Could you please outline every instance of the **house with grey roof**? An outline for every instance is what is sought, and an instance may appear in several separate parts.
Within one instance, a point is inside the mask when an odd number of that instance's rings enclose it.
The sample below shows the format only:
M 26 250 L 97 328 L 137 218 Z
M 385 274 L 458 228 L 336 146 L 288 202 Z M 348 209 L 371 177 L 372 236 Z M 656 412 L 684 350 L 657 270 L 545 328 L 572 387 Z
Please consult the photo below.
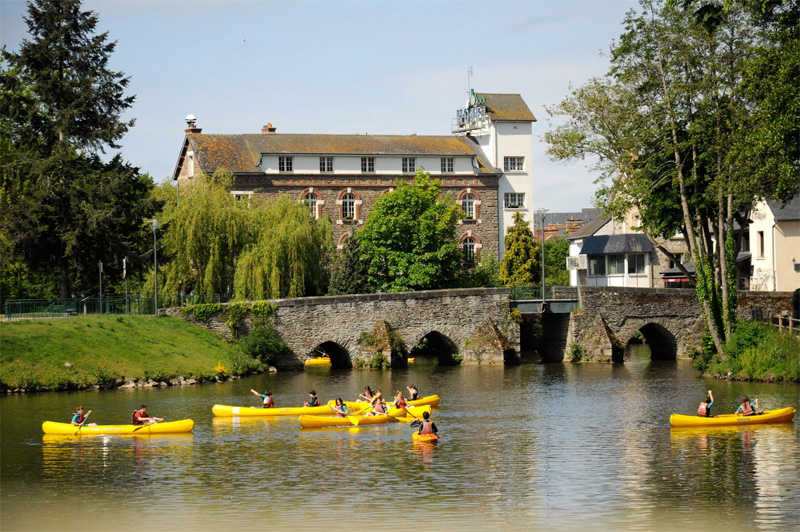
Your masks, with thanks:
M 449 135 L 383 135 L 279 133 L 271 123 L 255 134 L 203 134 L 193 115 L 187 117 L 188 126 L 172 178 L 179 187 L 190 186 L 194 177 L 201 173 L 210 174 L 223 168 L 234 175 L 233 195 L 242 200 L 256 194 L 267 197 L 285 194 L 306 204 L 314 218 L 329 217 L 333 224 L 333 239 L 339 246 L 365 222 L 378 197 L 392 190 L 397 180 L 410 180 L 421 167 L 441 181 L 442 191 L 458 202 L 464 214 L 459 222 L 458 236 L 465 259 L 476 260 L 485 252 L 501 259 L 506 228 L 513 224 L 513 213 L 520 211 L 532 220 L 532 123 L 537 120 L 519 94 L 472 93 L 465 107 L 457 112 Z
M 750 214 L 751 223 L 749 227 L 750 257 L 751 268 L 750 289 L 760 291 L 793 291 L 800 288 L 800 193 L 789 202 L 781 203 L 768 199 L 759 200 Z

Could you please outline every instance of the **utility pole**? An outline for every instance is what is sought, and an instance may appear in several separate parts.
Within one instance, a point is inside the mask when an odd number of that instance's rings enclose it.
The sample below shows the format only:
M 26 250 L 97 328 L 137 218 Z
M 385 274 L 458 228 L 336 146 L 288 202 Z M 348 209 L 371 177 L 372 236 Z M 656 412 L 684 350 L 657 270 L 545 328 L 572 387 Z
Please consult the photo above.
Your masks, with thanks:
M 103 268 L 103 264 L 100 260 L 98 264 L 99 268 L 99 299 L 100 313 L 103 314 L 103 297 L 102 286 Z
M 127 257 L 123 257 L 123 277 L 125 281 L 125 300 L 126 305 L 125 307 L 127 315 L 129 312 L 129 305 L 128 284 L 126 266 L 127 261 Z
M 546 297 L 545 274 L 545 252 L 544 248 L 545 240 L 545 225 L 544 227 L 546 213 L 547 213 L 549 209 L 541 208 L 536 211 L 540 214 L 541 234 L 541 276 L 542 298 L 542 312 L 544 312 L 546 305 Z

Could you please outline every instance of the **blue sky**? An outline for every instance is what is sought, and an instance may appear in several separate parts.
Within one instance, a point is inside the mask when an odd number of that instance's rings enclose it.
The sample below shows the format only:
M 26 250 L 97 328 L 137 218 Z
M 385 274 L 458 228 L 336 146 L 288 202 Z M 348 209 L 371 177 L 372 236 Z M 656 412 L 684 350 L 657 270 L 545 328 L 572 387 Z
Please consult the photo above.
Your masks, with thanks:
M 465 1 L 373 1 L 139 0 L 84 0 L 84 8 L 99 13 L 99 29 L 118 42 L 111 67 L 125 72 L 131 79 L 129 93 L 137 96 L 128 116 L 137 118 L 136 126 L 121 140 L 123 157 L 160 182 L 171 176 L 183 137 L 184 117 L 192 112 L 205 133 L 257 133 L 268 122 L 287 133 L 450 134 L 451 119 L 466 100 L 468 66 L 474 68 L 470 84 L 477 92 L 520 93 L 539 121 L 534 124 L 534 203 L 555 212 L 574 211 L 590 205 L 596 187 L 585 163 L 566 164 L 549 161 L 542 138 L 549 126 L 543 106 L 555 104 L 569 93 L 569 84 L 578 85 L 607 71 L 608 59 L 601 55 L 621 33 L 624 12 L 639 5 L 635 0 Z M 14 50 L 26 35 L 24 0 L 0 0 L 0 42 Z

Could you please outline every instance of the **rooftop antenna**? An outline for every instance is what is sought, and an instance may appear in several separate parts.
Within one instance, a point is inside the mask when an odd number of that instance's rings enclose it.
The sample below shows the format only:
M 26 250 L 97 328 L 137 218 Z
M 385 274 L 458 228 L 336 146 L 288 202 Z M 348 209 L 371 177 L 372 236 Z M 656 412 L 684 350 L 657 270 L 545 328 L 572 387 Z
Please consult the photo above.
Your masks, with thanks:
M 468 92 L 468 98 L 470 98 L 471 94 L 471 86 L 470 79 L 473 75 L 473 67 L 470 65 L 468 68 L 467 79 L 468 77 L 468 89 L 467 94 Z

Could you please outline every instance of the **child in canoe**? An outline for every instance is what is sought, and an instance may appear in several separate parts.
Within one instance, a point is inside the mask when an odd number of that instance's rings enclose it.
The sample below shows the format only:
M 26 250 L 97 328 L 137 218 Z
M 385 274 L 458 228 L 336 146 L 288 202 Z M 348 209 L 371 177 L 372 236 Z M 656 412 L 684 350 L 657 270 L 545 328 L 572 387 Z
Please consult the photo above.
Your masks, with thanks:
M 372 406 L 372 410 L 365 415 L 370 416 L 383 415 L 387 413 L 388 409 L 385 402 L 382 400 L 382 395 L 378 389 L 373 400 Z
M 338 417 L 346 417 L 348 414 L 348 409 L 346 405 L 340 397 L 336 399 L 333 409 L 337 416 Z
M 311 390 L 309 393 L 309 400 L 304 403 L 305 408 L 306 407 L 315 407 L 320 406 L 320 401 L 317 395 L 316 394 L 315 390 Z
M 708 390 L 708 394 L 704 401 L 700 403 L 698 410 L 697 415 L 703 417 L 715 417 L 710 414 L 710 409 L 713 404 L 713 395 L 711 391 L 712 390 Z
M 262 408 L 272 408 L 275 406 L 272 398 L 272 394 L 270 390 L 266 390 L 263 395 L 251 388 L 251 393 L 259 397 L 262 401 Z
M 92 423 L 86 424 L 85 421 L 92 412 L 90 409 L 84 416 L 83 411 L 84 411 L 83 406 L 78 406 L 73 414 L 71 422 L 72 425 L 80 427 L 85 425 L 92 427 L 97 427 L 97 423 Z
M 430 420 L 430 414 L 426 410 L 423 414 L 423 419 L 420 424 L 418 432 L 420 435 L 425 434 L 438 434 L 438 429 L 433 421 Z
M 746 395 L 743 395 L 740 399 L 740 403 L 741 403 L 735 413 L 737 414 L 741 414 L 745 416 L 749 416 L 756 415 L 759 407 L 758 404 L 758 398 L 755 398 L 754 401 L 750 401 Z
M 367 385 L 363 394 L 359 394 L 358 402 L 364 401 L 369 402 L 371 403 L 373 399 L 374 395 L 373 391 L 372 391 L 370 386 Z
M 411 384 L 411 385 L 406 387 L 409 392 L 410 395 L 409 400 L 411 401 L 419 399 L 420 397 L 419 391 L 415 384 Z

